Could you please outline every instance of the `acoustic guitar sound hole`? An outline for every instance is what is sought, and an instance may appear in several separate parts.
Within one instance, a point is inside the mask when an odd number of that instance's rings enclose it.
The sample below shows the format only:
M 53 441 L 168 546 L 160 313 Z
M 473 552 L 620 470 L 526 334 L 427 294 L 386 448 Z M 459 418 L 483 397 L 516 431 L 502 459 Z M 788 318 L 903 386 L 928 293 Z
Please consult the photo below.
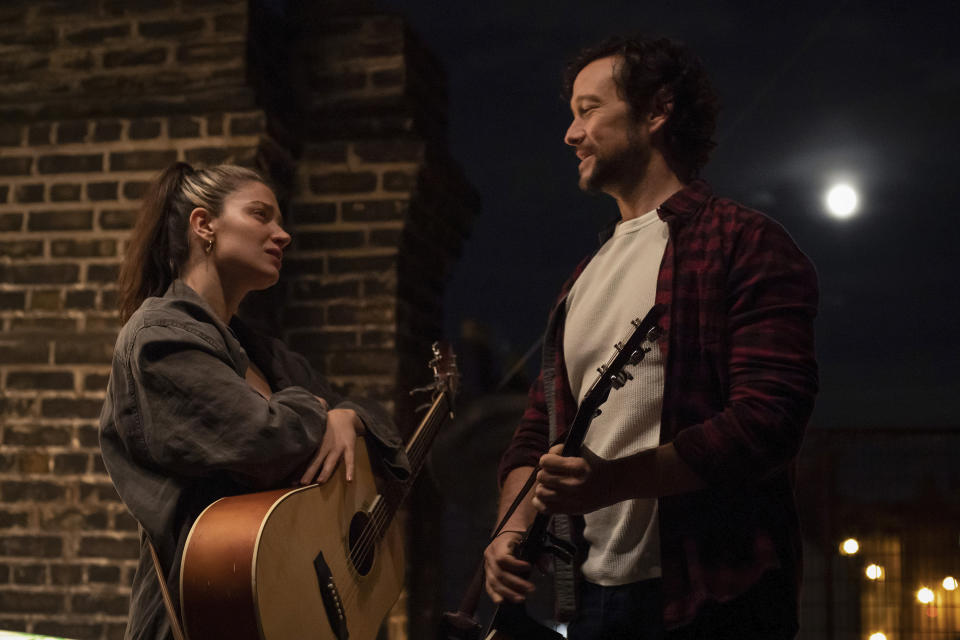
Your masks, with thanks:
M 361 575 L 367 575 L 372 567 L 375 548 L 375 536 L 368 530 L 369 516 L 364 512 L 357 512 L 351 520 L 349 535 L 350 558 L 357 572 Z

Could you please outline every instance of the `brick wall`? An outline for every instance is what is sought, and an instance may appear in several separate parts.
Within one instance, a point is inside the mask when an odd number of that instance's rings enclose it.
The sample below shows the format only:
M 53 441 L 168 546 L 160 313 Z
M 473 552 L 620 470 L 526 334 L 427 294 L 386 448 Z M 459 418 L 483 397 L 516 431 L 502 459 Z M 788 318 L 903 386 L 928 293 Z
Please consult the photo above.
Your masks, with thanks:
M 440 300 L 446 269 L 456 255 L 479 203 L 445 152 L 442 72 L 398 19 L 364 3 L 331 4 L 306 15 L 271 14 L 271 3 L 199 0 L 13 0 L 0 9 L 0 208 L 0 628 L 90 639 L 121 637 L 136 554 L 136 525 L 117 500 L 98 455 L 96 426 L 118 323 L 115 307 L 117 268 L 144 184 L 160 169 L 176 159 L 198 164 L 229 162 L 259 166 L 275 179 L 296 239 L 280 285 L 260 296 L 276 304 L 249 305 L 263 325 L 280 333 L 345 391 L 371 394 L 391 404 L 407 433 L 414 424 L 404 390 L 424 380 L 427 346 L 440 332 Z M 411 635 L 433 623 L 436 567 L 420 542 L 436 532 L 426 486 L 415 500 L 412 536 L 410 585 Z

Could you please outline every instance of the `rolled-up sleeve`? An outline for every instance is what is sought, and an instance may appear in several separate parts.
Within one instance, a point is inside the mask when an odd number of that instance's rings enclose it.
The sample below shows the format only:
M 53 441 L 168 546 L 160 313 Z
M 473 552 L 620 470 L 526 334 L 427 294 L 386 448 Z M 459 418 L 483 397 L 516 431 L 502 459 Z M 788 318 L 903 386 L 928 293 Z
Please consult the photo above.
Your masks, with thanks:
M 814 346 L 814 325 L 818 296 L 816 275 L 812 265 L 778 224 L 768 221 L 745 230 L 739 240 L 728 270 L 727 325 L 728 359 L 725 365 L 727 400 L 724 410 L 701 423 L 681 430 L 673 442 L 681 458 L 707 483 L 716 484 L 763 477 L 781 468 L 798 454 L 805 428 L 811 414 L 818 383 Z
M 220 354 L 224 351 L 208 336 L 185 327 L 156 325 L 140 329 L 132 343 L 128 370 L 137 419 L 130 424 L 131 433 L 121 434 L 134 454 L 143 458 L 146 464 L 175 475 L 192 477 L 225 471 L 242 484 L 255 488 L 277 486 L 306 462 L 320 444 L 325 430 L 326 412 L 313 393 L 302 387 L 289 387 L 273 393 L 268 400 L 256 392 Z
M 520 422 L 508 447 L 500 460 L 498 471 L 498 481 L 501 487 L 508 474 L 515 468 L 536 466 L 540 457 L 549 449 L 549 419 L 543 387 L 543 374 L 542 371 L 528 392 L 528 403 Z

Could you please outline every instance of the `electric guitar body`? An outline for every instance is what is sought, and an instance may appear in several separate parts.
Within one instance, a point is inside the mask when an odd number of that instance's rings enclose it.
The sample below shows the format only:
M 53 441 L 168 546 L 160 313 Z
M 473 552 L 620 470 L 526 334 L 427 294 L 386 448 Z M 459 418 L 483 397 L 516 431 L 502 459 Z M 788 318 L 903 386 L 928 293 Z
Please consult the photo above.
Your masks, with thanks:
M 654 305 L 643 319 L 631 320 L 632 330 L 624 339 L 616 343 L 611 357 L 598 370 L 598 375 L 581 402 L 572 423 L 567 430 L 561 455 L 577 457 L 590 424 L 613 389 L 619 389 L 633 379 L 626 367 L 639 365 L 650 348 L 643 345 L 657 340 L 664 334 L 657 323 L 666 311 L 665 305 Z M 529 617 L 522 604 L 505 603 L 498 605 L 484 640 L 562 640 L 563 636 Z M 538 557 L 548 549 L 561 553 L 569 562 L 573 556 L 573 549 L 564 549 L 564 541 L 554 540 L 548 544 L 548 529 L 551 516 L 538 513 L 513 552 L 516 557 L 535 566 Z M 498 528 L 498 533 L 522 497 L 533 484 L 536 472 L 536 468 Z

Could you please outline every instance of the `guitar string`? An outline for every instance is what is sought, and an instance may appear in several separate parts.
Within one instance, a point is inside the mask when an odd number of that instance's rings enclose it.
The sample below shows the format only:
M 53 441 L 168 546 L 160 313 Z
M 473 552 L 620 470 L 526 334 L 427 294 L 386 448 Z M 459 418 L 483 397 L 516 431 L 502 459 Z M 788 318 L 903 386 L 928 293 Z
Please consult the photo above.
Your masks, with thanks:
M 389 486 L 387 492 L 392 496 L 384 496 L 384 500 L 379 503 L 358 542 L 351 551 L 349 556 L 351 572 L 356 572 L 356 577 L 361 573 L 355 569 L 359 560 L 364 557 L 381 536 L 379 535 L 385 522 L 392 518 L 395 514 L 400 502 L 410 487 L 409 483 L 405 483 L 399 487 Z M 431 441 L 433 437 L 428 437 L 428 432 L 436 429 L 439 425 L 437 418 L 441 417 L 446 412 L 432 410 L 424 424 L 423 436 L 415 441 L 409 455 L 418 461 L 417 468 L 423 465 L 422 456 L 427 445 L 423 444 Z M 344 605 L 352 604 L 359 593 L 360 585 L 355 581 L 351 581 L 349 587 L 344 590 L 340 598 Z M 433 409 L 439 408 L 441 403 L 435 401 Z
M 370 518 L 357 542 L 351 550 L 349 556 L 351 571 L 361 574 L 356 568 L 360 560 L 365 558 L 382 536 L 383 525 L 393 518 L 401 502 L 412 485 L 407 481 L 399 486 L 389 485 L 383 495 L 384 499 L 379 502 Z M 439 419 L 449 410 L 449 404 L 439 401 L 447 399 L 447 393 L 443 392 L 433 406 L 424 423 L 421 437 L 414 442 L 407 456 L 417 461 L 416 467 L 417 471 L 425 462 L 425 452 L 433 438 L 430 432 L 436 430 L 440 423 Z M 344 605 L 351 604 L 359 594 L 360 585 L 351 580 L 350 586 L 343 591 L 340 598 Z M 448 406 L 441 409 L 443 403 Z M 416 477 L 415 472 L 410 477 Z
M 422 433 L 423 437 L 418 438 L 414 443 L 408 456 L 418 462 L 414 465 L 418 468 L 422 466 L 427 442 L 433 439 L 429 432 L 434 431 L 437 426 L 437 418 L 442 416 L 443 412 L 439 411 L 440 403 L 435 402 L 430 415 L 427 416 Z M 354 548 L 357 552 L 351 552 L 351 560 L 358 560 L 367 552 L 371 544 L 376 542 L 368 540 L 371 536 L 376 537 L 377 531 L 382 524 L 382 520 L 393 516 L 390 510 L 380 512 L 384 515 L 374 514 Z M 387 486 L 387 491 L 394 495 L 384 497 L 380 504 L 397 505 L 396 497 L 403 498 L 410 484 L 406 483 L 399 487 L 392 484 Z M 394 514 L 397 509 L 393 509 Z
M 399 486 L 389 484 L 386 493 L 394 494 L 385 497 L 378 505 L 384 505 L 384 508 L 372 516 L 370 522 L 364 527 L 364 532 L 358 540 L 350 555 L 351 559 L 354 563 L 366 555 L 369 550 L 376 541 L 370 538 L 376 538 L 385 520 L 390 518 L 395 514 L 400 502 L 410 488 L 410 484 L 406 482 Z M 438 420 L 446 412 L 439 410 L 442 403 L 438 401 L 445 398 L 441 396 L 434 405 L 424 424 L 423 435 L 415 441 L 408 456 L 416 461 L 417 470 L 425 463 L 425 451 L 429 443 L 433 438 L 430 432 L 435 430 L 439 425 Z
M 357 543 L 351 550 L 349 556 L 352 571 L 360 572 L 355 569 L 359 560 L 365 558 L 368 552 L 372 549 L 379 539 L 382 525 L 396 514 L 400 502 L 412 487 L 412 482 L 405 482 L 398 488 L 388 487 L 388 492 L 393 493 L 395 498 L 399 495 L 400 500 L 391 500 L 388 506 L 386 496 L 374 509 L 377 513 L 372 514 Z M 446 399 L 447 391 L 440 394 L 431 408 L 430 413 L 425 419 L 423 430 L 424 437 L 418 438 L 411 447 L 408 456 L 417 460 L 416 472 L 411 475 L 413 479 L 424 462 L 426 443 L 432 442 L 433 437 L 427 437 L 428 431 L 435 429 L 438 425 L 433 422 L 449 410 L 449 405 L 441 411 L 441 400 Z M 352 580 L 350 585 L 341 597 L 344 604 L 351 603 L 359 594 L 360 585 Z M 608 368 L 616 358 L 616 354 L 608 364 Z M 638 333 L 639 325 L 633 333 Z M 627 344 L 628 340 L 624 340 L 621 344 Z M 646 341 L 642 337 L 640 344 Z

